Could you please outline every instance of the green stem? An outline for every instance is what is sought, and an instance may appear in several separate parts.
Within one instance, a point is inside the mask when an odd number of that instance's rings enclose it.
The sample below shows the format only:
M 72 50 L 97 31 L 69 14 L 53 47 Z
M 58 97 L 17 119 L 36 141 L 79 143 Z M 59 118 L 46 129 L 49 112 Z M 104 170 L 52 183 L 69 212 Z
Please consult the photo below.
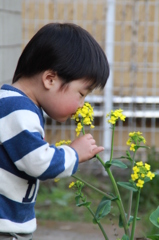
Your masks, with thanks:
M 83 117 L 81 120 L 82 128 L 82 132 L 84 136 L 85 134 L 85 132 L 83 122 Z
M 123 222 L 123 226 L 125 231 L 125 234 L 129 236 L 130 235 L 129 233 L 129 229 L 127 223 L 127 221 L 124 208 L 121 198 L 120 193 L 118 189 L 118 187 L 111 171 L 109 167 L 107 170 L 107 172 L 108 174 L 112 183 L 115 193 L 118 198 L 118 200 L 116 200 L 116 202 L 118 206 L 121 216 Z
M 111 146 L 111 151 L 110 160 L 110 164 L 112 162 L 113 154 L 114 138 L 115 125 L 113 125 L 112 137 Z
M 91 208 L 87 206 L 87 208 L 96 221 L 103 234 L 104 238 L 107 240 L 109 240 L 108 237 L 105 232 L 100 222 L 97 221 L 94 213 Z
M 98 189 L 85 181 L 74 175 L 72 175 L 72 177 L 82 182 L 86 185 L 94 190 L 99 193 L 103 195 L 104 197 L 105 195 L 108 199 L 112 200 L 112 197 L 104 192 Z
M 132 227 L 130 240 L 134 240 L 135 229 L 136 225 L 136 220 L 138 212 L 139 203 L 140 197 L 140 191 L 142 190 L 139 190 L 137 194 L 136 204 L 135 209 L 135 214 L 134 215 Z
M 118 198 L 118 200 L 116 200 L 116 202 L 118 206 L 121 216 L 123 222 L 123 226 L 124 228 L 125 234 L 129 236 L 130 234 L 129 235 L 129 230 L 128 226 L 125 212 L 123 204 L 121 198 L 119 190 L 113 175 L 110 169 L 111 168 L 106 168 L 106 170 L 109 176 L 113 186 L 115 193 Z M 111 148 L 110 163 L 112 162 L 113 157 L 113 153 L 114 139 L 115 125 L 113 125 L 112 128 L 113 129 L 112 134 Z
M 105 168 L 105 163 L 104 162 L 98 154 L 96 154 L 96 158 L 100 161 L 104 168 Z
M 133 191 L 130 191 L 129 199 L 128 208 L 127 221 L 129 221 L 131 215 L 132 205 Z M 135 158 L 136 150 L 133 155 L 133 160 L 131 164 L 131 174 L 133 172 L 134 162 L 135 162 Z
M 120 194 L 115 180 L 109 168 L 107 169 L 106 169 L 111 181 L 115 191 L 116 196 L 118 197 L 118 200 L 116 200 L 121 216 L 122 219 L 125 232 L 125 235 L 126 233 L 129 237 L 129 231 L 126 218 L 125 213 L 124 207 L 122 203 Z M 110 163 L 111 163 L 113 157 L 113 153 L 114 137 L 115 125 L 113 125 L 112 139 L 111 144 L 111 148 Z M 105 168 L 105 164 L 104 161 L 100 158 L 98 154 L 96 156 L 97 158 L 101 163 Z M 85 134 L 83 126 L 83 120 L 82 122 L 82 130 L 83 134 Z M 90 186 L 87 184 L 86 184 L 86 185 Z M 84 182 L 83 179 L 82 181 Z M 110 197 L 109 194 L 108 196 Z

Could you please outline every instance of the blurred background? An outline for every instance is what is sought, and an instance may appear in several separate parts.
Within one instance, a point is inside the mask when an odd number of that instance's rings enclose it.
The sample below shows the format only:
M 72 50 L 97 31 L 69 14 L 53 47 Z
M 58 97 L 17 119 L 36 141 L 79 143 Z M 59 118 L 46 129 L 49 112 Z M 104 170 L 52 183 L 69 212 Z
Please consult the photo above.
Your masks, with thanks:
M 94 107 L 95 117 L 94 122 L 95 128 L 90 132 L 96 137 L 97 144 L 105 146 L 105 150 L 102 156 L 105 161 L 109 160 L 110 153 L 111 131 L 106 121 L 106 114 L 113 110 L 119 108 L 123 109 L 126 116 L 126 122 L 119 121 L 117 125 L 115 135 L 114 156 L 120 156 L 129 148 L 126 144 L 129 132 L 137 131 L 141 131 L 152 151 L 148 153 L 144 148 L 139 152 L 138 157 L 148 161 L 158 160 L 159 144 L 159 79 L 159 48 L 159 0 L 57 0 L 0 0 L 0 84 L 11 83 L 13 74 L 20 54 L 24 47 L 34 34 L 44 25 L 50 22 L 69 22 L 77 24 L 88 30 L 99 43 L 105 52 L 107 56 L 110 66 L 110 75 L 105 89 L 101 92 L 95 90 L 91 95 L 86 98 Z M 46 140 L 52 143 L 62 140 L 75 139 L 75 123 L 71 120 L 61 124 L 51 119 L 45 115 L 46 121 Z M 83 165 L 85 171 L 96 171 L 98 174 L 102 172 L 98 163 L 90 162 Z M 155 161 L 155 169 L 159 164 Z

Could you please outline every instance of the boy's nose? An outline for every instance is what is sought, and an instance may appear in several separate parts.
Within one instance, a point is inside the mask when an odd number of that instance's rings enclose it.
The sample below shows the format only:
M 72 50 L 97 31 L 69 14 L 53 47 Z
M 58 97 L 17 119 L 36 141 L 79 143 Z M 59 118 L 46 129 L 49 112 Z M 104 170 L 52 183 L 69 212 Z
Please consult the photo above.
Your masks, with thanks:
M 83 107 L 84 103 L 84 99 L 80 101 L 80 108 Z

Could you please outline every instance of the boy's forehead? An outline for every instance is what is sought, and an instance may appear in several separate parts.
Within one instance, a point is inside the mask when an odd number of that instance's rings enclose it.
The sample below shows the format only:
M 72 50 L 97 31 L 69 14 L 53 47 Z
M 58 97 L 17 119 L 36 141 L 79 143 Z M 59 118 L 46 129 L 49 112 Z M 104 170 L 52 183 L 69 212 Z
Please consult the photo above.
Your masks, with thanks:
M 85 79 L 83 83 L 85 83 L 83 85 L 84 89 L 89 90 L 87 91 L 91 91 L 95 88 L 93 88 L 93 83 L 92 85 L 91 81 L 87 81 Z
M 92 85 L 90 87 L 90 85 L 86 87 L 86 89 L 88 92 L 92 92 L 94 89 Z

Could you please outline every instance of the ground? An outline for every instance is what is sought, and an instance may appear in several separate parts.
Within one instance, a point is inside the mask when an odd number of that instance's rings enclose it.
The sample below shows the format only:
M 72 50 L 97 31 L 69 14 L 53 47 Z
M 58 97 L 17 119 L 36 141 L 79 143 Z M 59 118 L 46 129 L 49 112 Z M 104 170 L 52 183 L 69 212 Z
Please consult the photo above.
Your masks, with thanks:
M 45 222 L 38 222 L 38 227 L 36 231 L 33 236 L 33 240 L 104 240 L 104 238 L 102 234 L 97 225 L 96 225 L 89 223 L 69 222 L 60 222 L 49 221 Z M 115 240 L 120 237 L 121 237 L 123 233 L 122 229 L 115 230 L 116 226 L 114 225 L 105 225 L 105 230 L 110 240 Z M 137 230 L 137 234 L 141 235 L 139 227 Z

